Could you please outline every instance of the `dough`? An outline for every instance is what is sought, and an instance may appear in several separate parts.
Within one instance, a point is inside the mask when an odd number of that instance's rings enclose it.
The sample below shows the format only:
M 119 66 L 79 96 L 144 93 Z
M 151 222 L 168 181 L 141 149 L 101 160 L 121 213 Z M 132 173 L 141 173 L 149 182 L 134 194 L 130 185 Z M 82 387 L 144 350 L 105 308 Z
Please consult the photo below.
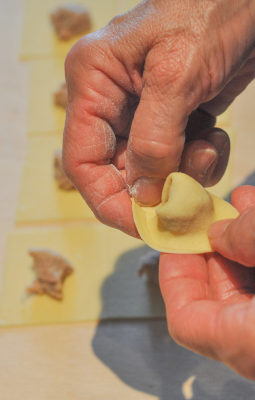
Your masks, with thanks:
M 39 137 L 29 138 L 28 147 L 28 151 L 25 163 L 18 202 L 16 216 L 16 222 L 21 223 L 36 223 L 60 222 L 74 220 L 96 220 L 95 216 L 83 199 L 78 191 L 74 190 L 67 191 L 59 188 L 58 184 L 54 178 L 53 159 L 55 151 L 62 146 L 62 138 L 59 134 L 58 136 Z
M 73 269 L 68 260 L 67 260 L 60 255 L 56 253 L 49 249 L 32 249 L 28 252 L 34 261 L 33 268 L 36 272 L 37 276 L 32 285 L 27 288 L 27 293 L 32 294 L 46 294 L 53 298 L 58 300 L 62 300 L 63 296 L 62 291 L 64 279 L 73 272 Z
M 34 60 L 30 62 L 31 69 L 29 83 L 28 123 L 28 130 L 29 136 L 41 136 L 63 134 L 66 113 L 65 108 L 57 106 L 54 102 L 54 92 L 57 87 L 59 87 L 59 83 L 64 81 L 64 64 L 65 60 L 63 56 L 58 58 L 55 58 L 43 60 Z
M 4 263 L 2 290 L 0 298 L 0 325 L 15 325 L 87 321 L 111 318 L 138 318 L 161 317 L 165 316 L 164 304 L 157 286 L 149 287 L 145 279 L 139 279 L 137 272 L 139 260 L 144 254 L 148 253 L 148 248 L 139 240 L 99 223 L 81 223 L 69 226 L 64 225 L 57 227 L 23 228 L 15 231 L 9 235 Z M 64 296 L 61 302 L 53 300 L 48 296 L 30 296 L 26 294 L 26 287 L 34 279 L 33 262 L 27 251 L 30 248 L 49 248 L 65 257 L 76 270 L 67 278 L 64 284 Z
M 57 35 L 60 40 L 68 40 L 74 36 L 81 34 L 84 34 L 91 29 L 91 21 L 89 13 L 87 7 L 76 4 L 65 4 L 55 9 L 51 14 L 51 20 L 54 27 Z
M 218 220 L 237 217 L 239 215 L 236 209 L 228 203 L 221 199 L 211 194 L 192 178 L 185 174 L 176 172 L 169 175 L 165 183 L 162 194 L 162 200 L 159 205 L 152 207 L 141 207 L 132 198 L 134 219 L 140 235 L 147 245 L 156 250 L 169 253 L 175 253 L 194 254 L 212 252 L 213 250 L 209 242 L 207 233 L 209 228 L 212 223 Z

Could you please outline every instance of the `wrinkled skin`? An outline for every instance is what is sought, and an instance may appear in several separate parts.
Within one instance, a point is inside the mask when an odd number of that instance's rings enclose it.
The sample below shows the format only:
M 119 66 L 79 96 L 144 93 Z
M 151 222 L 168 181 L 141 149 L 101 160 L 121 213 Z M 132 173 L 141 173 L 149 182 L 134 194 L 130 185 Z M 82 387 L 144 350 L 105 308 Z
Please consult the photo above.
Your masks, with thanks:
M 63 153 L 63 166 L 68 177 L 72 180 L 99 220 L 138 238 L 132 215 L 130 194 L 145 206 L 159 203 L 164 180 L 169 173 L 178 170 L 188 173 L 205 186 L 210 186 L 219 181 L 226 167 L 229 153 L 229 141 L 226 132 L 215 128 L 215 117 L 223 112 L 255 76 L 254 30 L 255 4 L 254 0 L 241 0 L 234 2 L 230 0 L 146 0 L 129 12 L 115 18 L 103 29 L 82 38 L 70 51 L 66 60 L 66 78 L 68 89 L 68 101 Z
M 223 362 L 236 371 L 246 377 L 255 380 L 255 354 L 254 350 L 255 336 L 255 199 L 255 187 L 244 186 L 234 190 L 232 197 L 232 203 L 241 214 L 237 219 L 220 221 L 212 225 L 209 232 L 211 244 L 218 253 L 210 253 L 203 255 L 191 255 L 161 254 L 159 269 L 159 279 L 162 293 L 165 301 L 169 330 L 173 338 L 180 344 L 203 355 Z

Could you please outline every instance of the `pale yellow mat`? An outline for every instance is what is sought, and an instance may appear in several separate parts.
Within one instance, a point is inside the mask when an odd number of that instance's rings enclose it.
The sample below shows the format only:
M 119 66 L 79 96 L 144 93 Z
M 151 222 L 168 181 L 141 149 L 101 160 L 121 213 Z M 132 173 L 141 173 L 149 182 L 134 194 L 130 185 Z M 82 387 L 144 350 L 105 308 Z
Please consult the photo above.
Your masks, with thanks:
M 116 0 L 116 13 L 118 14 L 122 14 L 128 11 L 132 8 L 136 6 L 140 3 L 141 3 L 141 0 Z
M 27 0 L 25 9 L 24 28 L 21 45 L 20 57 L 23 59 L 39 58 L 43 58 L 55 56 L 65 56 L 69 50 L 79 38 L 79 36 L 67 41 L 61 41 L 57 38 L 50 20 L 50 14 L 56 7 L 70 2 L 63 0 Z M 80 0 L 75 3 L 86 5 L 90 12 L 92 20 L 92 30 L 95 31 L 103 27 L 115 16 L 117 0 Z
M 65 81 L 64 72 L 64 57 L 42 60 L 35 60 L 30 63 L 31 70 L 30 74 L 29 93 L 28 118 L 28 130 L 29 136 L 37 136 L 57 134 L 62 134 L 63 132 L 65 120 L 65 109 L 54 104 L 53 97 L 54 93 L 58 90 L 60 85 Z
M 55 221 L 78 220 L 95 220 L 94 215 L 81 196 L 76 190 L 66 191 L 59 189 L 54 177 L 53 163 L 55 150 L 62 147 L 62 136 L 53 136 L 51 137 L 44 137 L 30 138 L 28 144 L 28 151 L 25 163 L 18 202 L 16 216 L 16 222 L 21 223 L 36 222 L 43 222 L 45 223 Z
M 217 117 L 217 119 L 216 126 L 221 128 L 223 129 L 227 127 L 231 126 L 232 118 L 232 107 L 229 107 L 224 113 Z
M 164 306 L 157 284 L 147 284 L 145 276 L 139 277 L 138 273 L 140 259 L 149 249 L 138 240 L 130 237 L 114 229 L 95 222 L 69 227 L 46 227 L 38 229 L 29 228 L 16 231 L 9 235 L 7 246 L 4 269 L 3 286 L 0 304 L 0 325 L 15 325 L 68 322 L 113 318 L 164 317 Z M 34 279 L 34 273 L 32 268 L 33 260 L 28 254 L 28 249 L 35 248 L 49 248 L 61 254 L 69 260 L 75 272 L 66 279 L 63 290 L 63 301 L 58 301 L 50 298 L 46 295 L 26 295 L 26 289 Z

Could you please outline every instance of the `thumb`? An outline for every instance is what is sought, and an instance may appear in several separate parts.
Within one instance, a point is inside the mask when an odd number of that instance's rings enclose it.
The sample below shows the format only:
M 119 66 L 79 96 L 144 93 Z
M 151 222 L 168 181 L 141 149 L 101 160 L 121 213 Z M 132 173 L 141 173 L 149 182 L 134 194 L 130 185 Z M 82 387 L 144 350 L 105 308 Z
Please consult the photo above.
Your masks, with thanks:
M 225 257 L 231 260 L 246 266 L 255 266 L 255 208 L 254 206 L 247 209 L 234 220 L 224 220 L 214 223 L 210 228 L 208 234 L 212 248 Z
M 197 72 L 199 67 L 191 62 L 194 57 L 190 57 L 189 69 L 184 67 L 185 62 L 178 54 L 178 62 L 174 59 L 175 55 L 165 49 L 158 48 L 151 50 L 147 56 L 143 75 L 144 83 L 139 104 L 132 125 L 127 149 L 126 158 L 127 184 L 131 195 L 139 202 L 145 205 L 157 204 L 160 200 L 162 189 L 165 179 L 170 173 L 178 170 L 185 141 L 185 130 L 189 116 L 198 106 L 203 96 L 202 86 Z

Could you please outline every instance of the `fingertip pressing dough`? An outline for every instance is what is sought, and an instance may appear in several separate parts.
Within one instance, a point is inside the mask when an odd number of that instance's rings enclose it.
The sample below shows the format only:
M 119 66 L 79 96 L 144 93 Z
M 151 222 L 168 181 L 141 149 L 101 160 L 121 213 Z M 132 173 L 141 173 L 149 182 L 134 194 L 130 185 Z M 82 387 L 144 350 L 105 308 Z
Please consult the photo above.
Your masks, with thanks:
M 162 194 L 162 200 L 160 204 L 152 207 L 142 207 L 132 199 L 133 214 L 136 226 L 141 237 L 147 245 L 158 251 L 169 253 L 200 254 L 213 251 L 209 241 L 207 232 L 212 223 L 221 219 L 236 218 L 239 214 L 235 208 L 228 203 L 210 193 L 200 185 L 197 181 L 185 174 L 176 172 L 169 175 L 165 183 Z

